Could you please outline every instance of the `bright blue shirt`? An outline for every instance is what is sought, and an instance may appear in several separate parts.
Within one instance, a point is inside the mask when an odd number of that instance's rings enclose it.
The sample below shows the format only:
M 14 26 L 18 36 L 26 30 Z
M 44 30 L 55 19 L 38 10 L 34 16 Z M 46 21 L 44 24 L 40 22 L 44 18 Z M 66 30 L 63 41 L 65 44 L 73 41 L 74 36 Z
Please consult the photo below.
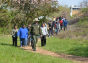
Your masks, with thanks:
M 28 38 L 28 29 L 27 28 L 23 28 L 21 27 L 18 31 L 18 36 L 21 38 Z

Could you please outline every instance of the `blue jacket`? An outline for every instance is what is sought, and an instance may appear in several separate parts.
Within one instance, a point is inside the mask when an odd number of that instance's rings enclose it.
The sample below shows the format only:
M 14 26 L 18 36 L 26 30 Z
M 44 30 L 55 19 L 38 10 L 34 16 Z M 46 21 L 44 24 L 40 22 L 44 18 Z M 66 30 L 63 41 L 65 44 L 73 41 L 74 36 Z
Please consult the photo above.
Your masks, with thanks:
M 68 21 L 67 20 L 63 20 L 63 25 L 66 27 L 68 23 Z
M 23 28 L 21 27 L 18 31 L 17 35 L 21 38 L 28 38 L 28 29 L 27 28 Z

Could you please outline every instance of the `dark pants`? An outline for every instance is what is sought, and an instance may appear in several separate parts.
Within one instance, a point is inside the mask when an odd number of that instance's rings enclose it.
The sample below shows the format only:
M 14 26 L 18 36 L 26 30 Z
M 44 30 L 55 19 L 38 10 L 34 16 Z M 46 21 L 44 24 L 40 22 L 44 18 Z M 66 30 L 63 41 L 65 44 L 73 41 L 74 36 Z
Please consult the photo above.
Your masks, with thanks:
M 64 32 L 67 28 L 67 26 L 64 26 Z
M 38 38 L 38 36 L 34 35 L 32 35 L 32 42 L 31 43 L 33 51 L 36 51 L 36 45 Z
M 56 28 L 56 32 L 55 30 L 56 34 L 57 35 L 58 35 L 59 29 L 60 28 Z
M 52 34 L 53 37 L 53 29 L 49 29 L 49 38 Z
M 60 25 L 62 31 L 63 26 L 64 25 Z
M 13 46 L 17 46 L 17 37 L 12 37 L 13 42 Z
M 20 38 L 20 45 L 21 47 L 24 46 L 25 38 Z
M 43 35 L 41 38 L 41 46 L 45 46 L 46 44 L 46 35 Z

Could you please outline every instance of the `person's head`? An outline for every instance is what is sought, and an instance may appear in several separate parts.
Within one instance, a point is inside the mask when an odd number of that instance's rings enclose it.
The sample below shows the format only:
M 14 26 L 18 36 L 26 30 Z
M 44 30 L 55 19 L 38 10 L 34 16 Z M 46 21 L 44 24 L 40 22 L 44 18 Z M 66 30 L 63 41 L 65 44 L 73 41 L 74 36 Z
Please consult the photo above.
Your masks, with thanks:
M 38 21 L 35 21 L 35 24 L 38 24 Z
M 17 29 L 17 27 L 18 26 L 14 25 L 14 29 Z
M 43 22 L 42 27 L 45 27 L 45 24 Z
M 31 27 L 31 24 L 29 24 L 28 27 Z
M 63 18 L 63 16 L 60 17 Z
M 22 28 L 25 28 L 26 27 L 24 23 L 22 26 Z
M 48 22 L 53 22 L 51 20 Z
M 39 21 L 38 18 L 35 18 L 34 21 L 35 24 L 38 24 Z

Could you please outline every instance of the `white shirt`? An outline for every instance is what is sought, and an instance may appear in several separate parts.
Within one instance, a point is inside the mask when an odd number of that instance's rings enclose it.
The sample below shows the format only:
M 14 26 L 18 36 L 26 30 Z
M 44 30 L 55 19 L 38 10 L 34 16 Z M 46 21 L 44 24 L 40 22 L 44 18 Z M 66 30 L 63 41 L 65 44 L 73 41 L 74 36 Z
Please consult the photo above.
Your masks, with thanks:
M 42 35 L 47 35 L 48 34 L 47 27 L 41 27 Z

